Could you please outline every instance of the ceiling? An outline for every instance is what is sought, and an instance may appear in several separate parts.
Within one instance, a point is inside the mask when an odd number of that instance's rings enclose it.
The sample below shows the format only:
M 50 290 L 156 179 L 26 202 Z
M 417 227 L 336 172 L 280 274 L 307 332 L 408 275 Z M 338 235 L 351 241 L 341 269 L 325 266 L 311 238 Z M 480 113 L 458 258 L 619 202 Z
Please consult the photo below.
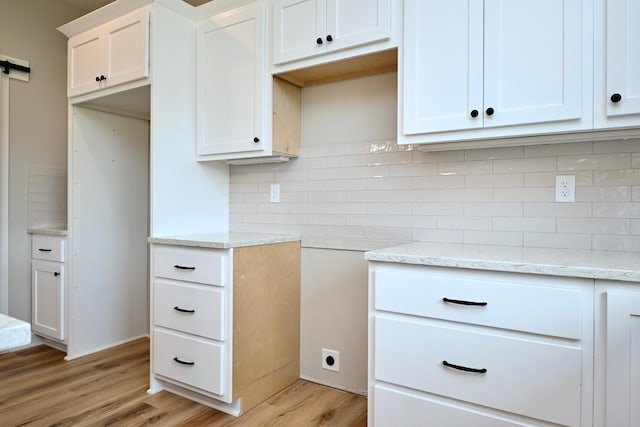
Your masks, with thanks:
M 78 8 L 83 10 L 88 13 L 105 5 L 115 0 L 62 0 L 77 7 Z M 198 6 L 202 4 L 206 3 L 213 0 L 182 0 L 194 6 Z

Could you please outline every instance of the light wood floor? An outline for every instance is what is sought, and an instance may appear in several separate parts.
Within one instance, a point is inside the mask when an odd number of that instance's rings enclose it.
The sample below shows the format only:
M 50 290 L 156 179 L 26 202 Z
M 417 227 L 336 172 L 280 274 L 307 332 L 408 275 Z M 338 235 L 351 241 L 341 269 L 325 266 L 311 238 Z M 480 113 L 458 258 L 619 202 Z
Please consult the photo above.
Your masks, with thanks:
M 166 392 L 150 395 L 146 394 L 149 378 L 149 343 L 146 338 L 125 345 L 71 361 L 64 361 L 63 353 L 45 346 L 39 346 L 0 355 L 0 426 L 103 426 L 110 425 L 127 426 L 148 425 L 171 426 L 296 426 L 366 426 L 366 398 L 301 380 L 238 418 L 233 417 Z

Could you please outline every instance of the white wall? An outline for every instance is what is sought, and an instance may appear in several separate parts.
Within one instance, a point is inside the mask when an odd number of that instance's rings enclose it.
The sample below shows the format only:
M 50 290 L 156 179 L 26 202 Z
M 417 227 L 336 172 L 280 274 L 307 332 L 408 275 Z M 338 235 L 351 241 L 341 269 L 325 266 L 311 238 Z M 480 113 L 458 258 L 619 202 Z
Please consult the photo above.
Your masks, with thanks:
M 66 37 L 57 31 L 56 27 L 81 15 L 81 11 L 61 1 L 53 0 L 0 0 L 0 52 L 9 56 L 30 61 L 31 71 L 30 82 L 10 81 L 10 131 L 9 266 L 9 315 L 25 320 L 30 321 L 31 307 L 30 237 L 27 233 L 27 199 L 29 174 L 36 169 L 57 171 L 66 170 L 67 160 Z
M 361 310 L 366 306 L 366 266 L 363 262 L 363 251 L 410 241 L 450 242 L 535 247 L 553 247 L 640 252 L 640 140 L 596 142 L 424 153 L 412 147 L 398 147 L 396 143 L 396 73 L 382 75 L 305 88 L 302 95 L 302 142 L 300 158 L 287 164 L 235 166 L 230 169 L 231 230 L 289 233 L 301 233 L 303 244 L 303 269 L 302 376 L 317 379 L 329 385 L 355 390 L 366 385 L 366 371 L 357 366 L 345 366 L 339 375 L 318 371 L 320 347 L 337 346 L 344 360 L 366 360 L 366 323 L 360 323 Z M 554 203 L 555 175 L 576 175 L 576 203 Z M 269 204 L 270 183 L 281 184 L 281 203 Z M 330 321 L 321 321 L 328 310 L 331 315 Z

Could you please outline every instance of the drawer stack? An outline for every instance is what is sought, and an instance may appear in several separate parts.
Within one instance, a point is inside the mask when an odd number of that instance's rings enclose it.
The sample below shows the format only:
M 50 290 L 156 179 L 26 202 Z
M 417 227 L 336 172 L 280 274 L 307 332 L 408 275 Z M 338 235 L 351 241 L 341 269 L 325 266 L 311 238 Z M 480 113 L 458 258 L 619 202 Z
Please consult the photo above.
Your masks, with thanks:
M 32 241 L 31 269 L 32 273 L 32 331 L 36 334 L 47 339 L 53 339 L 56 348 L 64 348 L 64 343 L 67 337 L 66 317 L 65 247 L 66 237 L 56 236 L 33 234 Z
M 370 334 L 369 423 L 376 426 L 422 426 L 428 419 L 430 425 L 465 426 L 559 425 L 578 426 L 583 422 L 586 398 L 582 378 L 589 361 L 592 328 L 587 315 L 592 295 L 586 280 L 431 267 L 373 263 L 370 267 Z
M 212 395 L 227 403 L 231 402 L 230 386 L 231 345 L 228 341 L 229 283 L 229 253 L 223 250 L 167 246 L 153 246 L 153 306 L 152 310 L 153 332 L 152 367 L 154 374 L 182 387 Z

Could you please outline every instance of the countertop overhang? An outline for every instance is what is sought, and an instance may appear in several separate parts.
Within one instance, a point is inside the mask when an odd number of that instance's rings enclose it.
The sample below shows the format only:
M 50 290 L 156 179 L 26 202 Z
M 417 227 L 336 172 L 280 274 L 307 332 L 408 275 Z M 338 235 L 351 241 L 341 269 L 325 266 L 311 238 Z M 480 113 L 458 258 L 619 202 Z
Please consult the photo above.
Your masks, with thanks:
M 261 245 L 299 241 L 301 236 L 295 235 L 265 234 L 257 233 L 247 233 L 226 232 L 222 233 L 210 233 L 170 236 L 156 237 L 148 237 L 148 243 L 159 244 L 200 247 L 204 248 L 225 249 Z
M 371 261 L 486 270 L 596 279 L 640 282 L 640 253 L 630 252 L 596 251 L 561 249 L 511 247 L 500 246 L 418 242 L 365 252 L 365 259 Z

